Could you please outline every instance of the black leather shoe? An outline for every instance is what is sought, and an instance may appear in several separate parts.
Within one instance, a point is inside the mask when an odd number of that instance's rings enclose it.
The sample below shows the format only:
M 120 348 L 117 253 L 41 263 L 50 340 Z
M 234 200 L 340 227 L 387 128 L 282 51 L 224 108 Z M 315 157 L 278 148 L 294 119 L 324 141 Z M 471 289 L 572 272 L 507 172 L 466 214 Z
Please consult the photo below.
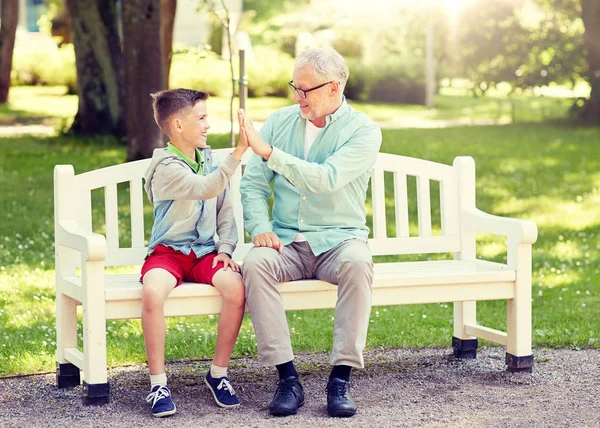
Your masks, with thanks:
M 329 416 L 336 417 L 351 417 L 357 412 L 357 405 L 349 394 L 350 382 L 337 378 L 331 378 L 328 383 L 327 388 L 327 408 Z
M 277 388 L 274 397 L 269 406 L 269 411 L 272 416 L 286 416 L 296 414 L 298 408 L 304 404 L 304 392 L 302 386 L 297 377 L 291 376 L 289 377 L 278 381 Z

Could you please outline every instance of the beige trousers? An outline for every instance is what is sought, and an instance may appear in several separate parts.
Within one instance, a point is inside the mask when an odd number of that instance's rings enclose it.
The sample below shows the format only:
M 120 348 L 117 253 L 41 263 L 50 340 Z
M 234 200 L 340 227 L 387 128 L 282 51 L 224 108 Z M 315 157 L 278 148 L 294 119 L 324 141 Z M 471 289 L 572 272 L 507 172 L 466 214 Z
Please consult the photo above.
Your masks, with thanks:
M 338 296 L 335 311 L 333 348 L 330 359 L 331 365 L 346 365 L 360 368 L 364 367 L 363 352 L 365 346 L 371 308 L 373 273 L 373 265 L 371 253 L 366 243 L 355 239 L 344 242 L 325 253 L 315 256 L 307 242 L 292 243 L 286 246 L 282 254 L 273 249 L 265 247 L 255 247 L 249 251 L 244 260 L 242 271 L 245 284 L 247 305 L 250 311 L 257 340 L 259 359 L 264 365 L 272 366 L 284 363 L 294 359 L 287 322 L 281 296 L 278 289 L 278 283 L 302 279 L 314 278 L 326 281 L 338 286 Z

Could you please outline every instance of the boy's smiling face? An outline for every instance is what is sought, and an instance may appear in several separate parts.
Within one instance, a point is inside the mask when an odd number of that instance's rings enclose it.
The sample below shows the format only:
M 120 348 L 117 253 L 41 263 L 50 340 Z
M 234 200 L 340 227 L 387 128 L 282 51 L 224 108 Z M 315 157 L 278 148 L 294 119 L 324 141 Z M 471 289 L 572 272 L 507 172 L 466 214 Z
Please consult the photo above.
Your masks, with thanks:
M 206 103 L 203 101 L 198 101 L 193 107 L 184 111 L 182 115 L 175 119 L 175 129 L 180 141 L 188 148 L 204 148 L 207 144 L 207 137 L 210 126 L 207 120 L 207 112 Z

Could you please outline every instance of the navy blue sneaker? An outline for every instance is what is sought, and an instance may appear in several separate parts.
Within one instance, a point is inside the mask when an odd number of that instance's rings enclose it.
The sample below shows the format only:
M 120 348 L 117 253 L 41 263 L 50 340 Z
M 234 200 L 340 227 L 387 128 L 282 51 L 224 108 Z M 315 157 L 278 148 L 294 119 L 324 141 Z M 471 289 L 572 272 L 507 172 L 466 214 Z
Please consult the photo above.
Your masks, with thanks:
M 211 391 L 216 402 L 220 407 L 227 408 L 239 406 L 240 402 L 228 378 L 227 377 L 213 378 L 209 370 L 205 378 L 205 382 Z
M 146 401 L 151 404 L 151 408 L 153 416 L 158 417 L 163 417 L 167 416 L 172 415 L 176 412 L 176 407 L 171 397 L 171 393 L 167 386 L 163 385 L 155 385 L 152 389 L 150 394 L 146 397 Z

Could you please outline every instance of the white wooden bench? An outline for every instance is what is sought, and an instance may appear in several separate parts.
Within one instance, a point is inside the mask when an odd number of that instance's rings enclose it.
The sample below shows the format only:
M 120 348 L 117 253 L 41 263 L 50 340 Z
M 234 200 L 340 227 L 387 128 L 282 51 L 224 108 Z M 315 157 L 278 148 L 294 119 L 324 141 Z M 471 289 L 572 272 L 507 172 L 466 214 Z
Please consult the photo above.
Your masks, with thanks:
M 452 343 L 457 358 L 475 358 L 479 337 L 506 346 L 506 363 L 510 371 L 531 371 L 533 360 L 531 345 L 531 281 L 532 245 L 537 237 L 537 226 L 531 221 L 499 217 L 480 212 L 475 205 L 475 166 L 472 157 L 457 157 L 452 166 L 396 155 L 380 153 L 372 175 L 372 206 L 373 224 L 369 245 L 375 256 L 432 253 L 453 253 L 452 260 L 375 263 L 373 306 L 454 302 L 454 327 Z M 138 274 L 108 275 L 105 267 L 140 265 L 146 254 L 143 207 L 144 198 L 142 178 L 150 160 L 143 160 L 108 167 L 76 175 L 71 165 L 57 165 L 54 173 L 56 277 L 57 386 L 62 387 L 80 385 L 80 369 L 84 372 L 84 403 L 107 403 L 109 394 L 107 375 L 106 320 L 141 318 L 141 287 Z M 185 283 L 172 292 L 165 306 L 166 316 L 219 314 L 222 304 L 220 296 L 213 287 L 203 284 Z M 335 308 L 336 287 L 315 279 L 281 284 L 280 290 L 287 310 Z M 476 300 L 507 300 L 507 331 L 503 332 L 476 324 Z M 478 232 L 506 236 L 507 264 L 502 264 L 476 259 L 476 236 Z M 129 203 L 131 220 L 131 247 L 124 248 L 120 243 L 117 183 L 129 182 Z M 105 216 L 105 235 L 92 232 L 91 190 L 104 188 Z M 408 187 L 406 179 L 415 176 L 418 214 L 418 237 L 409 234 Z M 244 236 L 239 187 L 242 171 L 239 167 L 231 183 L 239 236 Z M 439 181 L 440 218 L 441 234 L 432 225 L 430 181 Z M 395 207 L 393 218 L 386 218 L 384 172 L 391 172 L 393 179 Z M 83 343 L 78 345 L 77 328 L 77 305 L 82 305 Z M 241 261 L 252 244 L 239 243 L 233 258 Z M 395 222 L 397 236 L 387 237 L 386 230 L 387 222 Z M 230 149 L 215 150 L 216 157 L 224 157 Z

